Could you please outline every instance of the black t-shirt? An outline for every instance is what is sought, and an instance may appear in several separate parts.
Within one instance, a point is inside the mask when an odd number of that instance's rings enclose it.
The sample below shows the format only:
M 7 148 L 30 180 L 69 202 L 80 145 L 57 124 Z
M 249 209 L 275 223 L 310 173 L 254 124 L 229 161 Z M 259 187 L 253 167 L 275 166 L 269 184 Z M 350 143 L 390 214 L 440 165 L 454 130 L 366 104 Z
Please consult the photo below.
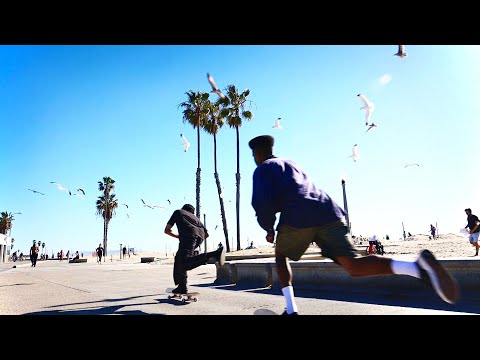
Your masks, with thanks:
M 176 224 L 180 238 L 190 238 L 199 237 L 204 240 L 207 232 L 206 228 L 196 216 L 190 212 L 182 209 L 174 211 L 171 217 L 167 223 L 172 226 Z
M 96 250 L 98 256 L 102 256 L 103 254 L 103 247 L 98 247 Z
M 479 219 L 476 215 L 470 214 L 467 219 L 469 229 L 472 230 L 475 226 Z M 478 226 L 474 233 L 480 232 L 480 226 Z

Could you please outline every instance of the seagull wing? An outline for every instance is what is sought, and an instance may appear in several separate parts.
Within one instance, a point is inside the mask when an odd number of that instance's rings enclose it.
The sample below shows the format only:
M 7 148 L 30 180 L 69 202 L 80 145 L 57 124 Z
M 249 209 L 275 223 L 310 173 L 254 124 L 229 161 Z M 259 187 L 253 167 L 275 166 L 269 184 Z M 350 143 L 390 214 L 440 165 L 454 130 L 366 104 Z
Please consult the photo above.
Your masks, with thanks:
M 85 195 L 85 191 L 81 188 L 77 188 L 77 192 L 81 192 L 84 196 Z
M 208 73 L 207 74 L 207 78 L 211 86 L 213 91 L 219 91 L 219 90 L 216 85 L 212 76 Z
M 188 150 L 190 146 L 190 144 L 184 136 L 183 134 L 180 134 L 181 136 L 184 148 L 185 153 L 187 150 L 188 152 Z

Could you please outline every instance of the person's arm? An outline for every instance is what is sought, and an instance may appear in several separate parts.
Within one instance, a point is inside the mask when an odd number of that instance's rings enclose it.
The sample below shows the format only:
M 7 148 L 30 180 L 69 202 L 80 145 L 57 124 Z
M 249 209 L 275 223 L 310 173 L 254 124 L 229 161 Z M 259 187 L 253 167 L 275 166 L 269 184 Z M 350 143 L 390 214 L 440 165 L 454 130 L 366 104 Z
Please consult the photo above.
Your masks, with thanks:
M 175 238 L 179 238 L 179 234 L 176 234 L 172 232 L 173 225 L 167 223 L 167 224 L 164 231 L 166 234 Z
M 272 179 L 271 169 L 266 167 L 258 167 L 255 171 L 253 177 L 252 206 L 256 213 L 258 223 L 267 233 L 266 240 L 269 242 L 273 242 L 275 233 L 274 228 L 276 217 L 274 189 L 275 189 L 274 184 L 275 183 Z
M 480 222 L 478 218 L 478 216 L 475 221 L 475 226 L 470 230 L 470 234 L 472 234 L 476 231 L 480 224 Z

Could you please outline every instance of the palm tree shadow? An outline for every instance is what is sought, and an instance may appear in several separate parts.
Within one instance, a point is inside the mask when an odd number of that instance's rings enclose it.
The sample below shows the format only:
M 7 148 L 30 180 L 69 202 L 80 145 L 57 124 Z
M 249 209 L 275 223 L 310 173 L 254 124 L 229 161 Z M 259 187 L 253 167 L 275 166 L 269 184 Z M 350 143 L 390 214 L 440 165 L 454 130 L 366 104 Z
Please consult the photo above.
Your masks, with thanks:
M 15 283 L 17 284 L 1 285 L 0 286 L 0 287 L 13 286 L 29 285 L 33 285 L 35 283 Z
M 138 310 L 118 310 L 128 305 L 113 305 L 99 308 L 91 309 L 67 310 L 54 310 L 40 311 L 23 314 L 26 315 L 88 315 L 149 315 L 166 315 L 164 314 L 154 314 L 146 313 L 142 311 Z

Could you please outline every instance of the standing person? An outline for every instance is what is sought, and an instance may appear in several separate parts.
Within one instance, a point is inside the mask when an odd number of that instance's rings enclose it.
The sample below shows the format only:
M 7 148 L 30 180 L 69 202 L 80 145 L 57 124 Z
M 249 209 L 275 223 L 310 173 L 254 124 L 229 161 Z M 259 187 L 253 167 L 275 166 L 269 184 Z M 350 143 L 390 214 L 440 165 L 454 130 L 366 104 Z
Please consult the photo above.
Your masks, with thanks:
M 469 240 L 472 245 L 476 248 L 476 252 L 474 256 L 478 256 L 479 249 L 480 247 L 478 244 L 479 237 L 480 233 L 480 223 L 479 219 L 476 215 L 472 214 L 472 209 L 468 208 L 464 210 L 467 215 L 467 224 L 465 227 L 470 229 L 469 234 Z
M 178 286 L 171 292 L 176 293 L 185 294 L 188 292 L 187 283 L 187 271 L 191 270 L 207 263 L 212 258 L 219 262 L 221 267 L 225 262 L 225 250 L 222 245 L 217 250 L 197 255 L 194 255 L 195 248 L 201 245 L 205 239 L 209 236 L 208 231 L 198 217 L 194 215 L 195 209 L 191 204 L 185 204 L 182 208 L 174 211 L 167 223 L 164 232 L 168 235 L 179 239 L 179 245 L 175 256 L 173 272 L 174 283 Z M 173 225 L 177 225 L 178 234 L 172 232 Z
M 396 274 L 412 276 L 428 282 L 443 300 L 453 305 L 459 298 L 459 287 L 457 281 L 448 273 L 429 250 L 423 250 L 416 261 L 400 260 L 375 255 L 359 256 L 353 247 L 345 220 L 345 211 L 331 199 L 329 195 L 317 187 L 303 170 L 293 161 L 273 156 L 274 138 L 268 135 L 252 138 L 249 143 L 257 167 L 253 174 L 253 186 L 252 203 L 259 225 L 267 232 L 266 239 L 270 244 L 275 242 L 275 258 L 277 273 L 282 293 L 286 302 L 286 308 L 283 315 L 298 315 L 298 308 L 294 298 L 292 271 L 288 260 L 298 261 L 313 241 L 321 248 L 322 255 L 329 258 L 342 267 L 353 277 Z M 274 229 L 277 213 L 281 213 L 276 228 L 277 234 Z
M 436 227 L 431 224 L 430 225 L 430 230 L 432 238 L 433 239 L 435 239 L 436 231 Z
M 37 257 L 38 259 L 39 248 L 36 242 L 34 241 L 32 246 L 30 249 L 30 259 L 32 264 L 31 265 L 32 267 L 36 267 Z
M 101 243 L 100 243 L 96 250 L 97 258 L 97 262 L 99 262 L 101 264 L 103 253 L 104 255 L 104 250 Z
M 123 259 L 125 259 L 127 251 L 127 249 L 125 245 L 122 250 L 123 252 Z

